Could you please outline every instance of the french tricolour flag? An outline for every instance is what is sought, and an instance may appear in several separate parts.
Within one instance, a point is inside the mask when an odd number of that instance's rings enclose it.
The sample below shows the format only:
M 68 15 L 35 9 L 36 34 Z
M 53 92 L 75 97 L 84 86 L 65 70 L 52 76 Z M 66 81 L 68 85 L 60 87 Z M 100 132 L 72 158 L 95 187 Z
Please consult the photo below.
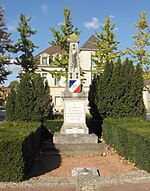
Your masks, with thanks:
M 78 80 L 72 80 L 74 79 L 70 80 L 69 81 L 69 91 L 72 93 L 80 93 L 81 91 L 81 85 L 80 80 L 76 79 Z

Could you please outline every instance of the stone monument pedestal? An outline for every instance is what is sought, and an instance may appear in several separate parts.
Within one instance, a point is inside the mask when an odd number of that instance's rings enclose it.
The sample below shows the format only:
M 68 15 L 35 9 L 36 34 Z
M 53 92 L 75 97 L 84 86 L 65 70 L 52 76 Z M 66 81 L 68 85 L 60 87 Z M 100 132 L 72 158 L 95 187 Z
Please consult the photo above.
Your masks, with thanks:
M 64 122 L 60 131 L 55 133 L 53 139 L 54 144 L 71 144 L 94 143 L 98 143 L 98 137 L 94 134 L 89 134 L 89 130 L 86 125 L 85 106 L 86 94 L 83 90 L 81 93 L 74 94 L 76 93 L 71 93 L 67 90 L 64 91 L 66 92 L 62 92 L 62 97 L 64 101 Z
M 85 92 L 79 93 L 71 93 L 67 90 L 64 92 L 62 92 L 62 97 L 64 101 L 64 122 L 62 127 L 60 131 L 61 134 L 87 134 L 89 133 L 89 129 L 87 128 L 86 123 L 85 108 L 86 94 Z

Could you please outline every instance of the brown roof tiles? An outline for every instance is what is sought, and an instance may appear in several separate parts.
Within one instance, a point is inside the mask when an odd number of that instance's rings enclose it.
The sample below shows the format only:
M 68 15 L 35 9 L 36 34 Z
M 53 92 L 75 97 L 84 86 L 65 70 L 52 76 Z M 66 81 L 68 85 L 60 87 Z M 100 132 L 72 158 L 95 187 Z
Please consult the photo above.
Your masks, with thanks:
M 40 58 L 40 54 L 45 53 L 49 54 L 51 56 L 54 54 L 59 53 L 63 52 L 62 51 L 61 47 L 57 45 L 53 45 L 49 47 L 41 52 L 37 55 L 35 57 L 38 61 Z

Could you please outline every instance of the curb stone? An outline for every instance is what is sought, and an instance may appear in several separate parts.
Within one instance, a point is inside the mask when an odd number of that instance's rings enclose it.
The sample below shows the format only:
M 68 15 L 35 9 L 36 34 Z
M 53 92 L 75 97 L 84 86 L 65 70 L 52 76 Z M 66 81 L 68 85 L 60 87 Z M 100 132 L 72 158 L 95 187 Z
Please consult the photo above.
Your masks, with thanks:
M 91 176 L 83 176 L 67 178 L 55 178 L 47 179 L 33 178 L 26 181 L 16 183 L 10 182 L 0 182 L 0 188 L 24 188 L 32 188 L 46 186 L 61 186 L 72 185 L 76 186 L 76 187 L 75 191 L 82 191 L 86 190 L 87 191 L 92 191 L 94 188 L 94 190 L 100 186 L 111 185 L 117 184 L 132 183 L 139 183 L 150 182 L 150 173 L 148 173 L 144 171 L 139 171 L 141 172 L 130 173 L 126 174 L 122 174 L 110 176 L 103 176 L 99 177 Z
M 140 174 L 138 171 L 138 173 L 134 173 L 122 174 L 110 176 L 97 177 L 93 177 L 93 175 L 91 178 L 87 177 L 81 177 L 79 178 L 78 176 L 78 184 L 83 185 L 99 185 L 97 184 L 104 185 L 115 184 L 132 183 L 138 183 L 148 181 L 150 182 L 150 173 L 142 172 L 141 170 Z
M 141 172 L 139 173 L 121 174 L 120 175 L 106 176 L 99 178 L 94 178 L 84 177 L 78 178 L 78 185 L 75 191 L 94 191 L 99 190 L 100 187 L 103 186 L 115 185 L 129 183 L 142 183 L 149 182 L 150 184 L 150 173 Z

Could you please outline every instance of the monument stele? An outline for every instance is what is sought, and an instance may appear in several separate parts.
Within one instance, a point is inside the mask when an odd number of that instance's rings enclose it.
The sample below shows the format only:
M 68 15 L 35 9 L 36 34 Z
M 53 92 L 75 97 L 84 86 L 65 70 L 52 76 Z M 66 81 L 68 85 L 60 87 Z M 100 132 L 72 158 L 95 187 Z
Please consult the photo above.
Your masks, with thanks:
M 82 139 L 84 139 L 82 135 L 84 135 L 84 137 L 88 137 L 87 141 L 88 143 L 91 139 L 89 132 L 89 130 L 86 125 L 85 102 L 86 103 L 87 94 L 83 89 L 82 85 L 81 84 L 80 67 L 79 58 L 79 52 L 78 48 L 79 38 L 76 34 L 72 34 L 68 40 L 69 44 L 69 53 L 68 74 L 68 79 L 66 85 L 65 91 L 63 92 L 62 93 L 62 98 L 64 102 L 64 122 L 61 128 L 60 133 L 55 133 L 54 136 L 54 143 L 61 143 L 61 140 L 66 139 L 68 142 L 74 140 L 71 138 L 71 134 L 73 138 L 75 136 L 74 135 L 79 137 L 78 140 L 79 141 Z M 97 142 L 97 137 L 94 138 L 94 142 Z

